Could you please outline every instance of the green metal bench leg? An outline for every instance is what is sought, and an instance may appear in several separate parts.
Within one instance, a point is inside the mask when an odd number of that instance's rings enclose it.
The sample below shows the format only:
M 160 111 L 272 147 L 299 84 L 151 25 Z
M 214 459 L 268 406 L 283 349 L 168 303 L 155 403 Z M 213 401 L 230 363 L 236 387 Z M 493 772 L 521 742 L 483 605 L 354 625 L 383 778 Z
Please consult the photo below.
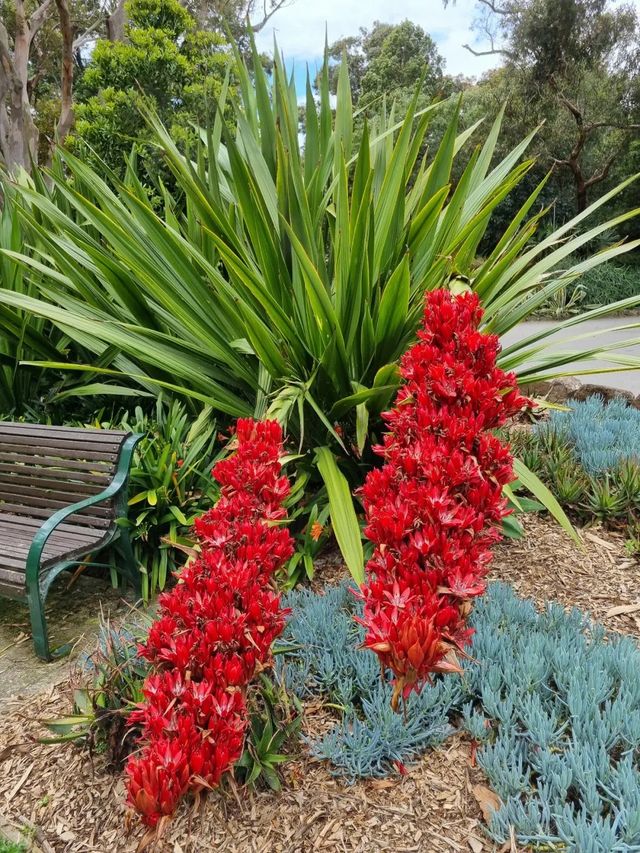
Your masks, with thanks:
M 48 635 L 43 602 L 38 589 L 28 589 L 28 601 L 31 621 L 33 642 L 36 655 L 41 659 L 48 662 L 52 660 L 52 656 L 49 648 Z
M 122 556 L 124 561 L 124 567 L 137 596 L 141 598 L 142 592 L 141 578 L 138 565 L 131 542 L 128 530 L 124 529 L 120 532 L 116 545 Z

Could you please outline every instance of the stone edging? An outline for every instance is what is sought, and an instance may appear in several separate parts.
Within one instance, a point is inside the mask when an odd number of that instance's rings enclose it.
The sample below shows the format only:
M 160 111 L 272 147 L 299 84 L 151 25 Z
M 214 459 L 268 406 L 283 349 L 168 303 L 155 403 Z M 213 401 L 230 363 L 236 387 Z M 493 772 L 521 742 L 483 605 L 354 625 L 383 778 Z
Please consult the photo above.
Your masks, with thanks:
M 554 380 L 538 382 L 522 386 L 523 393 L 533 397 L 542 398 L 552 403 L 562 404 L 570 400 L 582 401 L 595 394 L 602 396 L 606 402 L 616 399 L 622 399 L 635 408 L 640 409 L 640 395 L 636 396 L 630 391 L 589 383 L 584 383 L 574 377 L 568 377 Z

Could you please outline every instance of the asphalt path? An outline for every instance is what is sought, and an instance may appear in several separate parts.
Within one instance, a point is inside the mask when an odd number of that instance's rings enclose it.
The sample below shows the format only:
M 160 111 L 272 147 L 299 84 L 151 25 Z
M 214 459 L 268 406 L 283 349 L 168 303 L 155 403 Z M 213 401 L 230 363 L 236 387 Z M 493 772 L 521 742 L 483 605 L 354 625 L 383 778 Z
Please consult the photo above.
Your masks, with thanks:
M 550 351 L 565 349 L 579 349 L 592 346 L 599 347 L 608 344 L 640 337 L 640 328 L 620 331 L 608 331 L 611 327 L 640 322 L 640 316 L 627 316 L 625 317 L 610 317 L 586 321 L 578 326 L 569 328 L 547 339 Z M 640 370 L 621 370 L 614 367 L 613 372 L 591 375 L 580 374 L 581 364 L 577 364 L 573 375 L 583 381 L 627 390 L 640 395 Z M 557 321 L 545 320 L 522 322 L 518 327 L 502 337 L 503 347 L 520 340 L 535 332 L 555 325 Z M 640 345 L 620 347 L 620 352 L 640 357 Z M 611 368 L 606 362 L 592 360 L 589 365 L 594 367 Z M 590 335 L 577 342 L 567 343 L 567 338 L 585 334 Z M 571 369 L 572 365 L 568 365 L 567 370 Z

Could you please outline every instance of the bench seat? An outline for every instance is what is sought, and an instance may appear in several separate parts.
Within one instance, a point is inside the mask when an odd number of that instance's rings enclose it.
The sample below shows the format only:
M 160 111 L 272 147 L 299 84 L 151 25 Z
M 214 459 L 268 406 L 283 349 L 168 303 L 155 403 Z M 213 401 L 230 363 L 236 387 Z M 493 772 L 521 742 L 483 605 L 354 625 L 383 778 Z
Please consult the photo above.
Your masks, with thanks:
M 0 514 L 0 595 L 10 595 L 13 589 L 26 593 L 26 565 L 31 544 L 35 535 L 42 525 L 42 521 L 16 516 Z M 41 571 L 63 560 L 74 560 L 97 550 L 112 537 L 113 529 L 94 529 L 75 524 L 63 524 L 55 529 L 45 543 L 40 564 Z
M 60 572 L 86 561 L 89 556 L 112 542 L 121 556 L 119 566 L 140 591 L 140 579 L 127 528 L 122 522 L 127 517 L 127 487 L 133 451 L 141 436 L 120 431 L 0 422 L 0 595 L 25 602 L 29 605 L 34 644 L 38 657 L 51 660 L 43 605 L 50 585 Z

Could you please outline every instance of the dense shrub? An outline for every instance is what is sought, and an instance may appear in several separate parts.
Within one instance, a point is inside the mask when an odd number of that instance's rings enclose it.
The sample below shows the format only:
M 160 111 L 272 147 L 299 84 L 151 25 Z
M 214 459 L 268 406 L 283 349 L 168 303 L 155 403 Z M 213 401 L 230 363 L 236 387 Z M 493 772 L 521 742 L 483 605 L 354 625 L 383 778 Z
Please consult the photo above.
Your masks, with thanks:
M 289 492 L 288 479 L 281 475 L 282 433 L 277 422 L 237 421 L 236 454 L 217 463 L 213 472 L 220 486 L 220 500 L 195 525 L 202 555 L 183 570 L 176 588 L 160 596 L 158 613 L 141 653 L 154 666 L 143 687 L 145 702 L 130 717 L 132 723 L 142 726 L 142 750 L 128 762 L 128 802 L 141 814 L 144 822 L 153 827 L 172 814 L 182 795 L 215 786 L 241 756 L 247 724 L 246 687 L 256 673 L 270 660 L 271 644 L 285 626 L 279 596 L 270 586 L 271 575 L 293 554 L 292 540 L 286 528 L 277 525 L 287 516 L 282 504 Z
M 606 305 L 621 299 L 637 296 L 640 292 L 640 264 L 622 264 L 608 263 L 585 273 L 580 280 L 579 286 L 583 293 L 583 302 L 588 305 Z
M 377 653 L 382 667 L 395 673 L 394 708 L 414 690 L 419 691 L 433 673 L 460 671 L 452 654 L 470 641 L 466 623 L 471 599 L 485 591 L 484 577 L 491 561 L 491 547 L 500 537 L 499 523 L 507 511 L 501 488 L 514 479 L 509 447 L 491 432 L 528 403 L 518 392 L 516 377 L 497 368 L 498 338 L 477 331 L 483 314 L 477 294 L 454 295 L 440 289 L 427 295 L 423 326 L 418 332 L 418 341 L 401 359 L 400 374 L 404 381 L 392 410 L 383 415 L 388 428 L 378 452 L 386 463 L 368 474 L 362 493 L 367 525 L 364 532 L 374 544 L 374 553 L 367 565 L 368 581 L 363 587 L 365 646 Z
M 184 564 L 189 548 L 193 546 L 190 533 L 194 520 L 217 498 L 217 488 L 208 475 L 220 451 L 216 446 L 216 425 L 205 408 L 194 421 L 185 405 L 176 400 L 167 403 L 160 395 L 150 416 L 140 407 L 103 426 L 126 429 L 144 435 L 137 447 L 130 475 L 129 494 L 129 518 L 130 534 L 136 558 L 142 574 L 142 593 L 145 600 L 164 589 L 168 578 Z
M 590 267 L 618 258 L 634 245 L 619 242 L 588 259 L 583 249 L 636 215 L 636 209 L 603 222 L 598 210 L 630 184 L 631 179 L 594 203 L 588 211 L 533 240 L 545 210 L 540 204 L 545 183 L 526 183 L 532 164 L 522 158 L 532 136 L 499 155 L 500 113 L 479 150 L 458 102 L 418 110 L 419 92 L 400 118 L 382 104 L 365 131 L 354 111 L 346 65 L 340 67 L 335 104 L 329 95 L 329 65 L 320 69 L 318 99 L 309 94 L 301 115 L 289 73 L 276 50 L 271 78 L 265 74 L 256 51 L 250 71 L 241 60 L 234 66 L 238 90 L 220 94 L 208 133 L 194 133 L 188 152 L 154 116 L 148 115 L 154 149 L 170 173 L 160 194 L 149 199 L 133 162 L 120 183 L 67 151 L 59 151 L 48 179 L 35 174 L 35 187 L 13 187 L 26 237 L 6 263 L 29 271 L 36 295 L 0 288 L 0 305 L 50 320 L 87 353 L 84 365 L 93 385 L 97 365 L 112 384 L 165 389 L 213 406 L 218 416 L 243 417 L 270 409 L 306 454 L 309 493 L 342 475 L 349 481 L 333 493 L 342 496 L 362 483 L 362 472 L 372 463 L 370 449 L 397 383 L 397 361 L 416 335 L 426 291 L 467 286 L 480 295 L 487 329 L 502 337 Z M 108 74 L 89 69 L 83 83 L 106 113 L 94 126 L 111 128 L 130 91 L 138 89 L 129 61 L 156 62 L 143 48 L 159 39 L 166 28 L 152 25 L 153 38 L 102 46 L 97 54 Z M 543 353 L 528 337 L 511 343 L 498 359 L 523 382 L 564 373 L 566 352 Z M 152 75 L 167 120 L 178 119 L 184 104 L 174 99 L 183 74 L 162 85 L 162 75 L 192 44 L 181 36 Z M 330 497 L 333 526 L 341 543 L 358 537 L 357 520 Z M 497 208 L 517 193 L 498 241 L 480 250 Z M 181 21 L 185 12 L 167 0 L 134 0 L 139 11 L 169 10 Z M 442 111 L 447 117 L 438 146 L 427 146 L 431 122 Z M 598 316 L 640 304 L 640 295 L 600 311 Z M 107 95 L 107 83 L 123 87 L 124 101 Z M 593 359 L 593 347 L 585 345 L 571 360 Z M 346 564 L 362 569 L 362 562 L 345 551 Z M 339 534 L 336 519 L 341 517 L 351 532 Z M 103 139 L 109 146 L 120 141 L 109 131 Z M 114 126 L 128 125 L 135 111 Z
M 594 395 L 582 402 L 570 402 L 568 411 L 553 411 L 548 421 L 543 422 L 536 427 L 536 433 L 548 441 L 551 434 L 569 443 L 577 459 L 588 474 L 595 475 L 613 471 L 622 461 L 631 459 L 640 460 L 640 411 L 620 399 L 615 399 L 607 404 L 600 395 Z
M 323 698 L 345 709 L 334 729 L 311 746 L 315 754 L 332 762 L 335 772 L 351 778 L 392 773 L 394 761 L 408 762 L 447 734 L 449 720 L 461 718 L 463 726 L 479 744 L 478 761 L 503 804 L 489 822 L 490 835 L 500 844 L 508 842 L 512 826 L 521 845 L 555 845 L 569 853 L 630 853 L 640 846 L 640 772 L 636 763 L 640 742 L 640 653 L 632 638 L 609 635 L 578 611 L 567 613 L 558 605 L 550 605 L 540 614 L 531 602 L 518 599 L 507 585 L 493 584 L 475 608 L 470 621 L 475 631 L 470 660 L 465 660 L 463 676 L 437 680 L 411 699 L 406 724 L 389 706 L 393 688 L 389 680 L 381 684 L 374 655 L 359 649 L 364 633 L 353 624 L 352 612 L 361 613 L 361 605 L 344 585 L 320 595 L 305 591 L 291 592 L 285 603 L 293 610 L 283 637 L 293 647 L 278 664 L 290 686 L 301 698 Z

